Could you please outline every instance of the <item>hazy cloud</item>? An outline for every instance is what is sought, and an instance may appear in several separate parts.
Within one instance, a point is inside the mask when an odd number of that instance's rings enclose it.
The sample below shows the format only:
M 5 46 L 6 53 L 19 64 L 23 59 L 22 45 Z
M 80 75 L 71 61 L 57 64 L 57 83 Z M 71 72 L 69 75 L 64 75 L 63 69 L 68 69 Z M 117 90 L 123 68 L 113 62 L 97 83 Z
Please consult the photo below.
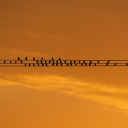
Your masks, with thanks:
M 128 88 L 121 88 L 114 86 L 102 85 L 99 83 L 90 83 L 82 82 L 82 81 L 71 78 L 61 77 L 53 75 L 47 75 L 41 76 L 37 74 L 35 75 L 25 75 L 21 74 L 19 75 L 7 75 L 3 77 L 3 80 L 5 80 L 1 82 L 5 84 L 5 85 L 9 84 L 9 85 L 11 84 L 7 82 L 9 82 L 20 85 L 32 88 L 39 90 L 51 90 L 56 91 L 70 95 L 76 96 L 85 99 L 90 99 L 105 105 L 112 106 L 114 106 L 120 110 L 118 111 L 122 111 L 124 110 L 127 114 L 128 112 L 128 101 L 127 103 L 128 97 Z

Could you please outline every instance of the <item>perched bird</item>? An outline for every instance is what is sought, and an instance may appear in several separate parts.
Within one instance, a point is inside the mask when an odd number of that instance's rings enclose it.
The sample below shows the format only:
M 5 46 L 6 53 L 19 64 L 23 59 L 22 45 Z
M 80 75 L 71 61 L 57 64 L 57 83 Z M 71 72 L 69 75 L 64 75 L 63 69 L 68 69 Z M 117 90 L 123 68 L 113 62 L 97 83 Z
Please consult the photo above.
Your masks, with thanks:
M 34 62 L 35 60 L 35 58 L 33 57 Z
M 27 57 L 24 59 L 27 60 Z
M 19 56 L 18 59 L 19 60 L 20 60 Z

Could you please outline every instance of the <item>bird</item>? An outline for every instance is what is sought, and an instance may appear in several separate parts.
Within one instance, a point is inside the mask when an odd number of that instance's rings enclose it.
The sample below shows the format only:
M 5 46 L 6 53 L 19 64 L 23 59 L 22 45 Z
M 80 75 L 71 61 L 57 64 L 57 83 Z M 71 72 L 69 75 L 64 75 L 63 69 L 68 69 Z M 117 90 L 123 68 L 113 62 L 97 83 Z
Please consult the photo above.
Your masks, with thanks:
M 19 60 L 20 60 L 19 56 L 18 59 Z
M 27 57 L 24 59 L 27 60 Z
M 34 62 L 35 60 L 35 58 L 33 57 Z

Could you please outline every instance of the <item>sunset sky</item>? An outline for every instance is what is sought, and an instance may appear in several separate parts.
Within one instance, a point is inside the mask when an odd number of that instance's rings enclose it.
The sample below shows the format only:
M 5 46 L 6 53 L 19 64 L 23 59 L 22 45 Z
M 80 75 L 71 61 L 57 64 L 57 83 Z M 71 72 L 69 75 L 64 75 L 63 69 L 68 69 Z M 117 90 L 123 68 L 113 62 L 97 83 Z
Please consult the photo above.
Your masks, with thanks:
M 93 67 L 88 67 L 20 67 L 22 68 L 14 67 L 0 67 L 0 128 L 128 128 L 128 67 L 116 67 L 118 66 L 110 67 Z M 0 0 L 0 59 L 17 59 L 19 56 L 22 60 L 27 56 L 29 60 L 34 57 L 38 59 L 42 58 L 47 59 L 55 58 L 68 59 L 72 60 L 77 59 L 110 59 L 124 59 L 128 60 L 128 0 L 45 0 Z

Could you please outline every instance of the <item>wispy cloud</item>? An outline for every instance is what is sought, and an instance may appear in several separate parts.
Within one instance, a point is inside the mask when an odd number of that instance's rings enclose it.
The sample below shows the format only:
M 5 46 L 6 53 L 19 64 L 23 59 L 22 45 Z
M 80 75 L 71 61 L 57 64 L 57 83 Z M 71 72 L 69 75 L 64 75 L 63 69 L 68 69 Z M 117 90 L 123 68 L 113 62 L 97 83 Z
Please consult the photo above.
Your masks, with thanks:
M 17 50 L 19 51 L 15 50 L 11 50 L 6 48 L 2 48 L 1 47 L 0 52 L 5 53 L 6 53 L 10 54 L 8 53 L 18 55 L 31 56 L 47 56 L 49 55 L 39 52 L 27 52 L 21 51 Z
M 68 95 L 72 95 L 80 98 L 93 100 L 102 104 L 109 106 L 114 106 L 119 109 L 119 111 L 124 110 L 127 114 L 128 112 L 128 101 L 127 103 L 128 97 L 128 88 L 120 88 L 115 86 L 103 85 L 99 83 L 89 83 L 76 80 L 77 79 L 63 77 L 52 75 L 43 76 L 37 75 L 25 75 L 22 74 L 18 75 L 11 75 L 13 76 L 7 75 L 3 77 L 5 83 L 9 81 L 13 83 L 18 83 L 16 84 L 32 88 L 39 90 L 52 90 L 67 94 Z M 8 82 L 7 84 L 9 84 Z

